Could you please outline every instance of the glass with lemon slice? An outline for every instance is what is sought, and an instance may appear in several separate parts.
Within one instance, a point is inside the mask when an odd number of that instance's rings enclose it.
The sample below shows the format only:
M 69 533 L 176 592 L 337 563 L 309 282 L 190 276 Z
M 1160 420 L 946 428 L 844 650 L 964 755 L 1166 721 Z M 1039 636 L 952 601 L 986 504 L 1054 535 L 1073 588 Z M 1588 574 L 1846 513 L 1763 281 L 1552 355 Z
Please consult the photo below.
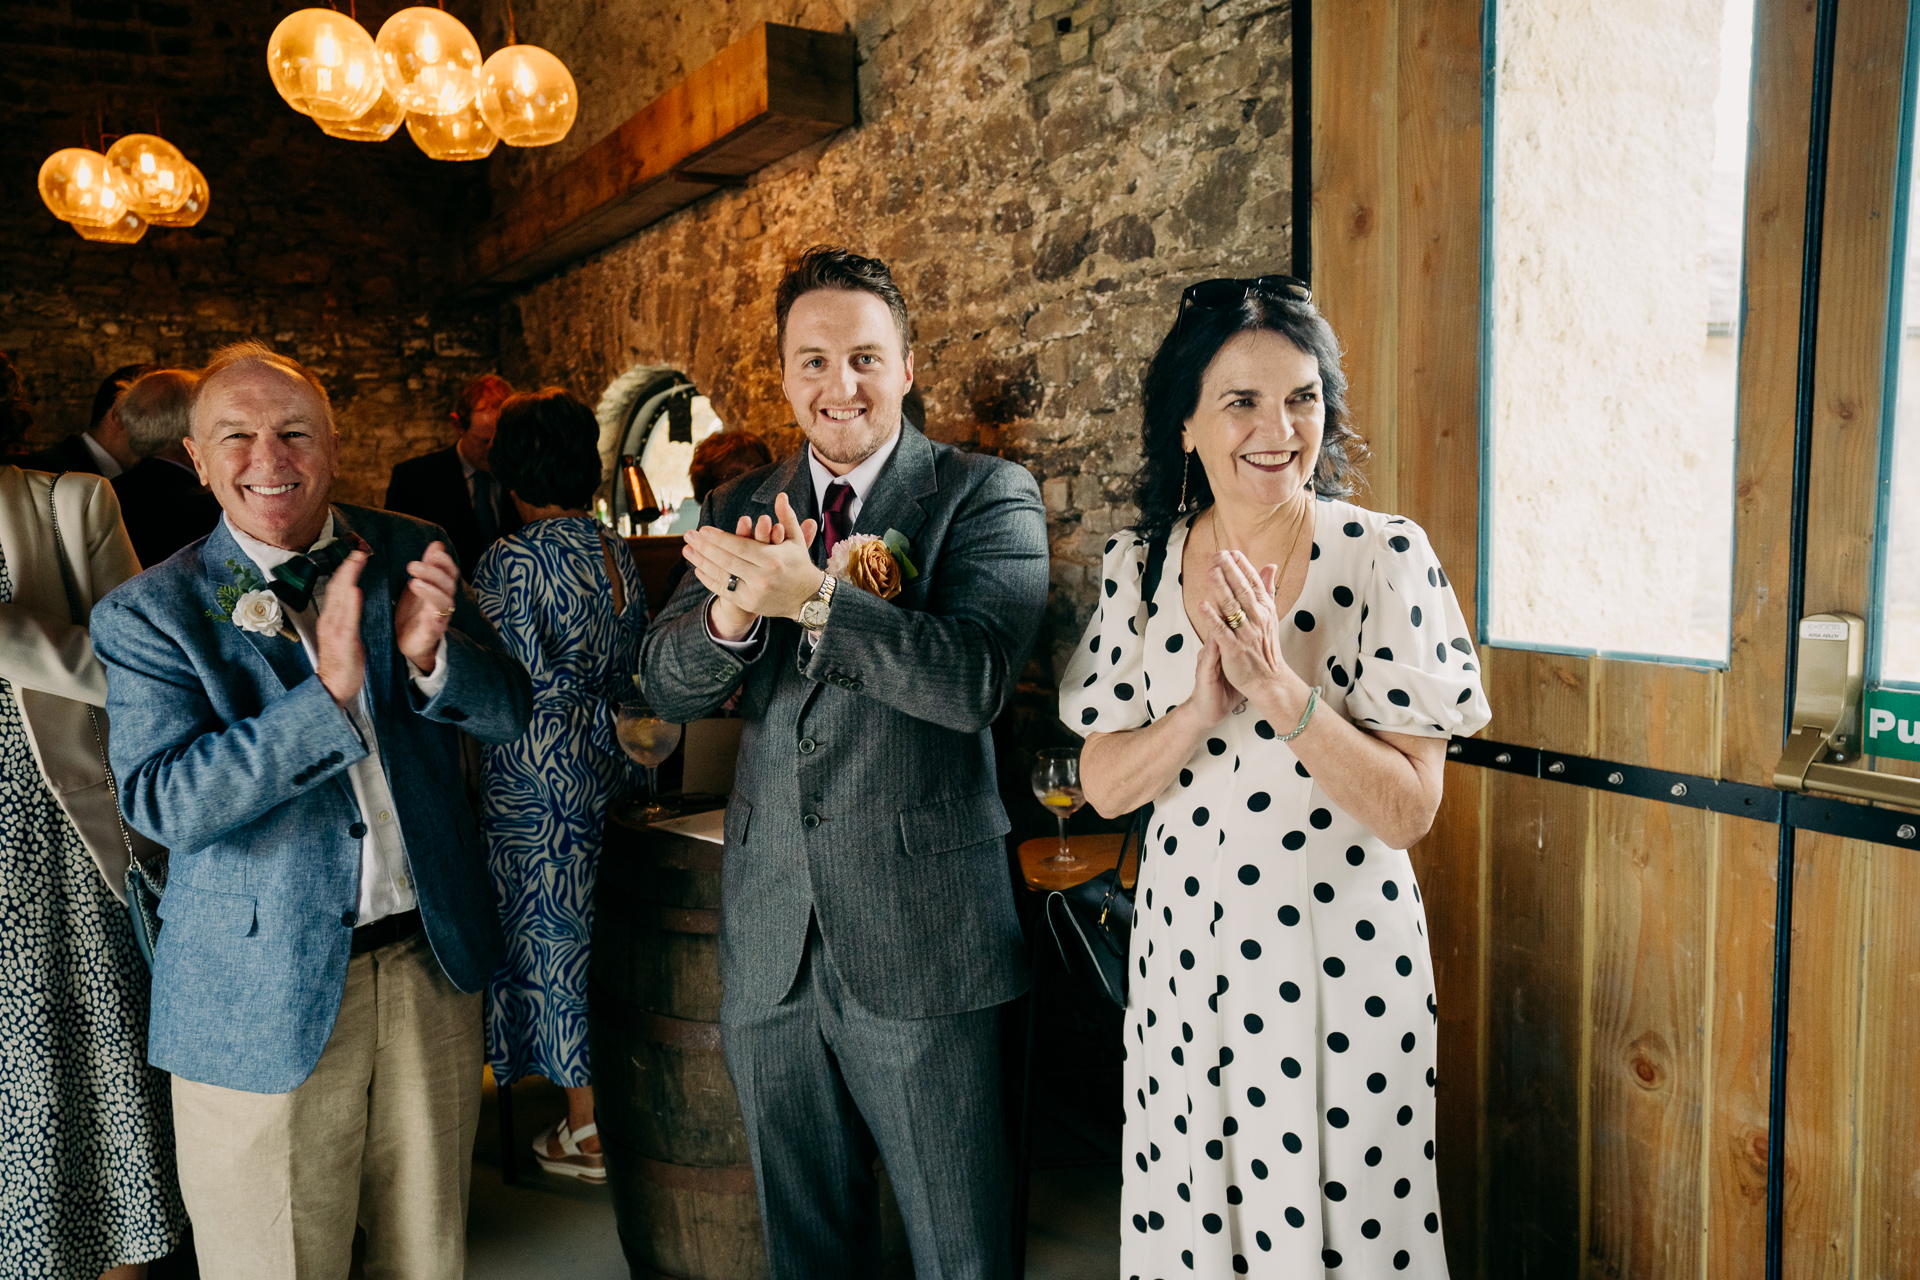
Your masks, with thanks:
M 1031 780 L 1032 787 L 1037 799 L 1056 817 L 1059 828 L 1060 845 L 1058 853 L 1044 860 L 1050 864 L 1063 865 L 1074 861 L 1068 842 L 1066 825 L 1068 818 L 1086 803 L 1080 782 L 1079 767 L 1080 749 L 1076 747 L 1045 748 L 1038 753 Z

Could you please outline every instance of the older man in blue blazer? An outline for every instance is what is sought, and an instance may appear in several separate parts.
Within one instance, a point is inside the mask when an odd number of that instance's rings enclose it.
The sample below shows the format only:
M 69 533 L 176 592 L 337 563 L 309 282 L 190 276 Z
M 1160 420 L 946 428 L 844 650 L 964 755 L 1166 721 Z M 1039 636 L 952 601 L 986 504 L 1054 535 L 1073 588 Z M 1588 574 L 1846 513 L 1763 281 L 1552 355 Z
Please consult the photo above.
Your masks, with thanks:
M 481 990 L 504 956 L 480 835 L 462 793 L 457 730 L 502 743 L 523 733 L 530 713 L 530 681 L 483 617 L 433 525 L 328 501 L 339 447 L 325 388 L 299 364 L 253 342 L 216 353 L 196 391 L 187 450 L 224 509 L 216 531 L 102 599 L 92 615 L 92 641 L 107 670 L 112 759 L 129 823 L 172 849 L 153 970 L 150 1061 L 173 1074 L 179 1171 L 202 1273 L 211 1280 L 346 1276 L 356 1223 L 368 1230 L 367 1274 L 416 1280 L 462 1276 L 469 1161 L 478 1115 L 482 1060 Z

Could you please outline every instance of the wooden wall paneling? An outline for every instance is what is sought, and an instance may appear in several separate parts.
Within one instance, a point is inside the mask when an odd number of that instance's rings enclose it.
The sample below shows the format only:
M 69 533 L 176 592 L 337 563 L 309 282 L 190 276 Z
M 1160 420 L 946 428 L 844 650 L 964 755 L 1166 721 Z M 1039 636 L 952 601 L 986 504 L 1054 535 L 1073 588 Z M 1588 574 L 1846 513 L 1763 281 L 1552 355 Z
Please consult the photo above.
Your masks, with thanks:
M 1481 301 L 1482 44 L 1481 4 L 1447 0 L 1399 0 L 1398 167 L 1400 198 L 1397 251 L 1399 283 L 1395 460 L 1399 509 L 1427 531 L 1470 619 L 1473 615 L 1477 578 L 1479 507 L 1479 412 L 1481 384 L 1477 335 Z
M 1585 1263 L 1594 1274 L 1648 1279 L 1697 1275 L 1701 1266 L 1703 1126 L 1706 1118 L 1716 814 L 1643 799 L 1598 793 L 1596 803 L 1592 917 L 1588 1139 L 1591 1154 Z M 1719 673 L 1667 665 L 1596 661 L 1594 753 L 1604 758 L 1682 772 L 1710 773 L 1716 752 Z
M 1787 1078 L 1786 1188 L 1783 1231 L 1783 1274 L 1798 1280 L 1852 1277 L 1855 1248 L 1857 1111 L 1856 1077 L 1859 1069 L 1859 1030 L 1865 903 L 1873 846 L 1803 830 L 1797 836 Z
M 1428 939 L 1435 972 L 1438 1013 L 1436 1156 L 1449 1265 L 1455 1276 L 1470 1277 L 1477 1254 L 1482 1004 L 1482 796 L 1486 771 L 1465 765 L 1447 765 L 1442 804 L 1431 832 L 1410 851 L 1427 918 Z
M 1382 511 L 1398 511 L 1394 397 L 1398 389 L 1397 316 L 1399 190 L 1397 164 L 1398 0 L 1351 0 L 1338 10 L 1338 21 L 1315 22 L 1313 36 L 1313 266 L 1314 299 L 1344 346 L 1350 420 L 1369 442 L 1373 454 L 1366 467 L 1368 490 L 1359 496 L 1365 504 Z
M 1765 1212 L 1769 1115 L 1771 1012 L 1778 832 L 1777 826 L 1727 816 L 1719 821 L 1720 854 L 1717 867 L 1712 962 L 1710 1112 L 1705 1128 L 1706 1278 L 1764 1276 L 1765 1272 Z
M 1920 911 L 1920 859 L 1904 851 L 1876 845 L 1868 884 L 1861 1020 L 1857 1237 L 1855 1274 L 1863 1280 L 1893 1280 L 1920 1275 L 1920 1106 L 1916 1106 L 1916 1064 L 1920 1064 Z
M 1483 1276 L 1572 1276 L 1578 1274 L 1581 1246 L 1585 919 L 1592 792 L 1562 784 L 1493 771 L 1487 779 L 1486 1027 Z M 1590 752 L 1590 663 L 1584 659 L 1519 651 L 1489 653 L 1490 690 L 1501 740 Z

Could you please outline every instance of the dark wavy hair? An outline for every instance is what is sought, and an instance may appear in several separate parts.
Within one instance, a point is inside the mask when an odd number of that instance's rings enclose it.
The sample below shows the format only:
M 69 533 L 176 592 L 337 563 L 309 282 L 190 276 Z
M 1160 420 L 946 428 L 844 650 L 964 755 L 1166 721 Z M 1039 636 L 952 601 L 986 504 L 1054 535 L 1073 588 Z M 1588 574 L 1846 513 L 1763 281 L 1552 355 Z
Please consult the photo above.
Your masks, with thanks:
M 502 403 L 489 459 L 494 478 L 530 506 L 582 509 L 588 505 L 603 476 L 598 448 L 599 425 L 592 411 L 565 389 L 550 386 L 538 391 L 512 395 Z
M 777 340 L 783 363 L 785 356 L 784 342 L 790 310 L 799 297 L 818 290 L 835 289 L 870 293 L 884 302 L 889 310 L 899 336 L 903 355 L 910 349 L 909 318 L 904 298 L 885 263 L 838 246 L 818 245 L 805 251 L 797 263 L 781 280 L 776 293 Z
M 1133 501 L 1141 513 L 1135 531 L 1149 537 L 1166 532 L 1178 516 L 1184 475 L 1189 515 L 1210 506 L 1215 498 L 1202 466 L 1189 466 L 1180 442 L 1184 424 L 1197 408 L 1204 374 L 1223 346 L 1238 333 L 1263 330 L 1276 333 L 1316 360 L 1322 384 L 1325 426 L 1311 486 L 1317 495 L 1349 497 L 1361 481 L 1358 463 L 1367 456 L 1367 446 L 1350 422 L 1346 396 L 1348 384 L 1340 363 L 1341 349 L 1332 328 L 1311 303 L 1250 292 L 1238 307 L 1217 309 L 1187 308 L 1156 352 L 1143 379 L 1142 465 L 1135 478 Z
M 740 430 L 723 430 L 706 437 L 695 449 L 689 471 L 696 501 L 704 501 L 708 494 L 729 480 L 771 464 L 773 460 L 771 450 L 762 438 Z

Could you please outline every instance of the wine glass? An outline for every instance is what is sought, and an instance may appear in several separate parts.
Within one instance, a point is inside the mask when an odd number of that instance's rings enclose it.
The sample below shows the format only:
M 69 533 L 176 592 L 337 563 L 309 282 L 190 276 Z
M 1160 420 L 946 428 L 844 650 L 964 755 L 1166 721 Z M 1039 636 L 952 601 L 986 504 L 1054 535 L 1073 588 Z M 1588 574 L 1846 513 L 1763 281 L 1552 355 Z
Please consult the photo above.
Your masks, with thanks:
M 1079 776 L 1080 749 L 1076 747 L 1044 748 L 1038 753 L 1031 780 L 1033 790 L 1040 803 L 1054 814 L 1059 824 L 1060 852 L 1043 860 L 1047 865 L 1062 866 L 1075 862 L 1067 840 L 1067 819 L 1086 803 Z
M 649 823 L 674 816 L 674 812 L 660 803 L 657 775 L 658 766 L 668 758 L 681 742 L 682 726 L 664 721 L 643 699 L 631 699 L 619 703 L 616 718 L 616 738 L 623 750 L 647 770 L 649 802 L 640 815 Z

